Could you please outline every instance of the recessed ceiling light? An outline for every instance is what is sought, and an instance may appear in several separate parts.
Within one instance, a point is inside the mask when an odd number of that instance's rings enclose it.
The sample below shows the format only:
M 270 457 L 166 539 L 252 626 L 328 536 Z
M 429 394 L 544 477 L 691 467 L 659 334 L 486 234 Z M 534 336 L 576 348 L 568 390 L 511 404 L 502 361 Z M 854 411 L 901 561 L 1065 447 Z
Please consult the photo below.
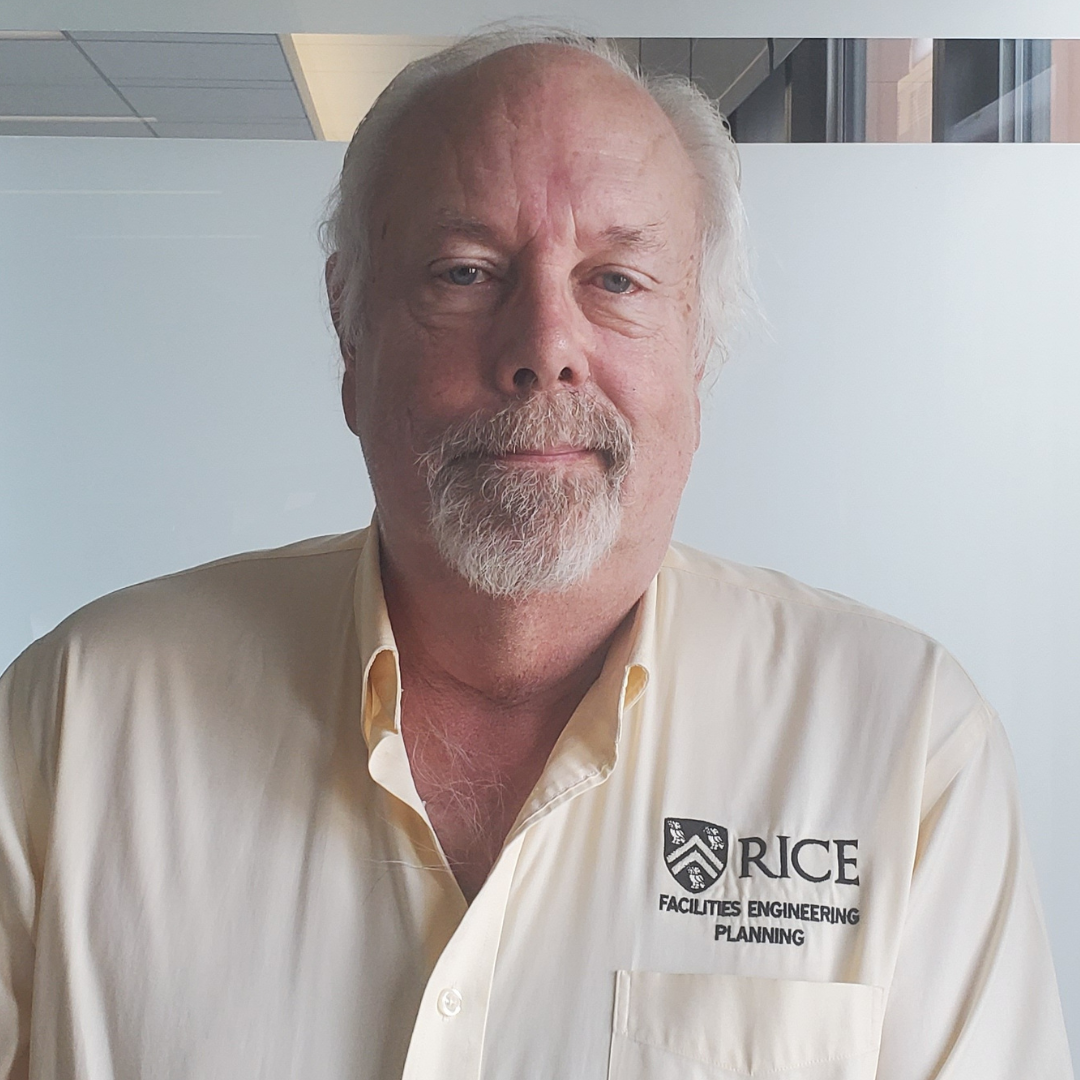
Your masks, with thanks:
M 382 90 L 409 62 L 437 51 L 452 43 L 453 38 L 402 36 L 377 36 L 353 34 L 293 34 L 278 36 L 317 138 L 333 141 L 348 141 L 359 122 Z

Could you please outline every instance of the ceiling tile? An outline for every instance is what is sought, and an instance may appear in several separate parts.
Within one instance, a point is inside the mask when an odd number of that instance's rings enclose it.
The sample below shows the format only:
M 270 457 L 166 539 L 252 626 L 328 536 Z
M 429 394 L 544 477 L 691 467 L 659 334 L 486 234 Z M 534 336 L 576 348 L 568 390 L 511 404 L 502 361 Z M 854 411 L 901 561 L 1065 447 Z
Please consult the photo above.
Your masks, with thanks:
M 253 89 L 243 88 L 221 89 L 194 87 L 128 87 L 125 94 L 140 114 L 156 116 L 162 122 L 193 121 L 298 120 L 306 124 L 306 115 L 294 85 L 290 83 L 273 88 Z
M 0 39 L 0 83 L 33 86 L 59 84 L 77 86 L 101 82 L 100 76 L 72 43 L 66 40 L 36 40 Z
M 275 44 L 277 39 L 274 34 L 239 34 L 143 32 L 89 31 L 77 31 L 71 33 L 71 37 L 81 41 L 120 41 L 165 42 L 241 44 Z
M 9 85 L 0 83 L 0 115 L 34 115 L 125 116 L 131 111 L 125 103 L 104 81 L 99 79 L 96 84 L 85 86 L 61 85 Z
M 120 87 L 130 82 L 144 82 L 162 79 L 212 80 L 216 79 L 278 81 L 291 82 L 291 77 L 280 47 L 275 38 L 272 43 L 245 44 L 210 42 L 108 41 L 88 41 L 82 43 L 87 53 L 111 81 Z

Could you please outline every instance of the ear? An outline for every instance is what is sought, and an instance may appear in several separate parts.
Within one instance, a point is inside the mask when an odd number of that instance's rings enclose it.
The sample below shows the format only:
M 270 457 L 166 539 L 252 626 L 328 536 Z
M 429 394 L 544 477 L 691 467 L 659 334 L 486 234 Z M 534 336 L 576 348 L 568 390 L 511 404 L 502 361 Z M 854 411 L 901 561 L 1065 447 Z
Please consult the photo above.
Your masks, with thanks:
M 335 252 L 328 257 L 325 266 L 325 281 L 331 318 L 338 337 L 340 350 L 344 366 L 341 388 L 342 405 L 347 425 L 354 435 L 358 435 L 356 400 L 356 356 L 354 346 L 344 335 L 341 302 L 341 287 L 333 281 L 333 273 L 339 253 Z

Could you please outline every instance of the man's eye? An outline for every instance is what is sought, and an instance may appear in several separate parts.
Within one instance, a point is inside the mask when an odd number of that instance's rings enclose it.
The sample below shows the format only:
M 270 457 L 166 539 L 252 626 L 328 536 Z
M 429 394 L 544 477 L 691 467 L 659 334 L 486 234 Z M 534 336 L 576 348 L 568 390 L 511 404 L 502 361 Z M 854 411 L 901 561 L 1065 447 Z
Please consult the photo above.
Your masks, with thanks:
M 476 266 L 464 265 L 451 268 L 442 274 L 451 284 L 466 286 L 474 284 L 483 279 L 484 271 Z
M 631 280 L 627 275 L 613 271 L 609 271 L 602 274 L 601 279 L 602 285 L 605 290 L 612 293 L 624 293 L 630 290 L 633 284 Z

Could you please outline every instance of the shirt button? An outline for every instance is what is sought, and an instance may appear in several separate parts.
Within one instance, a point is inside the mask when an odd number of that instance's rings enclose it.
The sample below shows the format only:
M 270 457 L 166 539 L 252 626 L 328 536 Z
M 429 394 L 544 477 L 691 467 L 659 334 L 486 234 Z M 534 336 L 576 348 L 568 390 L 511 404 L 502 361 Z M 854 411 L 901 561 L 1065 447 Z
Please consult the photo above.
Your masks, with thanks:
M 453 988 L 446 988 L 439 993 L 437 1000 L 437 1007 L 440 1013 L 446 1017 L 454 1017 L 461 1011 L 462 1005 L 462 998 L 459 992 Z

